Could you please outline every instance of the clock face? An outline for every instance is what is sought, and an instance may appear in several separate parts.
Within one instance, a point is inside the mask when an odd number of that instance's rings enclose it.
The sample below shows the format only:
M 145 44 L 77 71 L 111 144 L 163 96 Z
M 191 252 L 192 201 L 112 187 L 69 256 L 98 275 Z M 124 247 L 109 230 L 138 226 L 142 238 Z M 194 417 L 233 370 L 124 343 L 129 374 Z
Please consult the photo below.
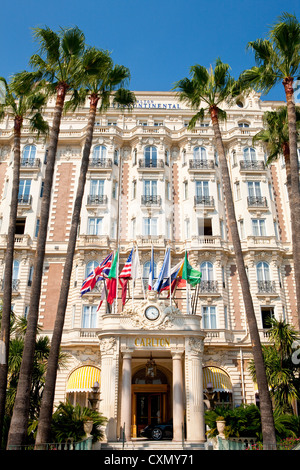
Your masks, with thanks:
M 159 311 L 157 307 L 153 306 L 148 306 L 145 311 L 145 315 L 148 320 L 156 320 L 159 316 Z

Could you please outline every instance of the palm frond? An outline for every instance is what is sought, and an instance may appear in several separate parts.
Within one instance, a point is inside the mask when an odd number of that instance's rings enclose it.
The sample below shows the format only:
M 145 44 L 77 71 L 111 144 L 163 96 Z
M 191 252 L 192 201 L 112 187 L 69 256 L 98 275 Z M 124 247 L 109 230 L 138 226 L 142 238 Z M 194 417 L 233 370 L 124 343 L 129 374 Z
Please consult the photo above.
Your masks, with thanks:
M 188 124 L 188 129 L 193 129 L 197 123 L 199 121 L 203 121 L 205 115 L 205 111 L 204 108 L 201 108 L 190 120 Z
M 57 63 L 60 59 L 60 40 L 59 35 L 48 27 L 42 28 L 37 27 L 33 29 L 33 36 L 35 41 L 39 44 L 40 48 L 40 54 L 46 55 L 48 63 Z

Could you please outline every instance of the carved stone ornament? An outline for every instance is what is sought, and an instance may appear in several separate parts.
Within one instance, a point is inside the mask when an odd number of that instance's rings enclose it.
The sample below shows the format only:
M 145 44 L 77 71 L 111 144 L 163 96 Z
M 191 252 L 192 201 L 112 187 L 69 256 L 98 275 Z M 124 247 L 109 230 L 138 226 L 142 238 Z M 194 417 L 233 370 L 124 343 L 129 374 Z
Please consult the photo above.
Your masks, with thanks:
M 190 337 L 189 340 L 189 346 L 192 352 L 199 354 L 200 353 L 202 354 L 204 350 L 204 344 L 203 340 L 198 338 Z
M 115 352 L 116 343 L 116 339 L 113 337 L 109 337 L 111 338 L 104 338 L 100 339 L 100 349 L 101 353 L 111 353 Z

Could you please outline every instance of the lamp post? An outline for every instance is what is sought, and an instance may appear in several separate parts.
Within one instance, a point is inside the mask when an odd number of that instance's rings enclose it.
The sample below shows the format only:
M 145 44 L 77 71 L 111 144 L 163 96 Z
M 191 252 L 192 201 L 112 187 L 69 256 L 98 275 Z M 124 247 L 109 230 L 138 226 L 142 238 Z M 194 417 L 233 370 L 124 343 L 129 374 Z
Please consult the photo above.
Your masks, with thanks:
M 90 391 L 89 394 L 88 399 L 90 403 L 93 410 L 96 410 L 97 406 L 97 404 L 100 400 L 100 386 L 98 382 L 96 381 L 93 386 L 92 389 L 91 393 Z

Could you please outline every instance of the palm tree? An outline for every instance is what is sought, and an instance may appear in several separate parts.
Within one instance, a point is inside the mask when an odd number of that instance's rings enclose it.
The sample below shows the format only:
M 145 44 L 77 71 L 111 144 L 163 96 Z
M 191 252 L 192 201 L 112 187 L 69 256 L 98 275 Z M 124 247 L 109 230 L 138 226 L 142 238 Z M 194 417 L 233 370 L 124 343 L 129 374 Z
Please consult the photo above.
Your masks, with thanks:
M 30 386 L 33 367 L 35 338 L 37 328 L 42 277 L 50 207 L 51 193 L 60 125 L 64 105 L 67 91 L 73 89 L 78 86 L 78 72 L 85 47 L 85 41 L 84 34 L 76 27 L 68 29 L 61 29 L 58 34 L 47 28 L 35 28 L 34 35 L 40 46 L 40 54 L 36 54 L 31 57 L 30 63 L 34 70 L 36 83 L 45 80 L 45 88 L 49 94 L 56 94 L 56 101 L 50 135 L 48 153 L 40 218 L 40 227 L 37 242 L 34 265 L 34 271 L 29 308 L 28 323 L 25 339 L 25 345 L 16 398 L 8 439 L 8 445 L 22 445 L 26 439 L 30 398 Z M 20 78 L 25 83 L 33 79 L 24 73 Z
M 21 132 L 24 121 L 29 121 L 29 126 L 33 132 L 42 133 L 46 134 L 48 131 L 48 125 L 44 120 L 41 113 L 41 109 L 46 103 L 45 95 L 36 89 L 33 92 L 31 88 L 22 86 L 14 76 L 9 83 L 3 78 L 0 79 L 5 87 L 5 104 L 0 105 L 0 120 L 8 114 L 12 116 L 14 121 L 14 144 L 13 151 L 14 157 L 12 189 L 8 233 L 5 257 L 5 267 L 4 276 L 1 333 L 0 340 L 5 347 L 5 358 L 0 363 L 0 443 L 5 409 L 8 364 L 11 312 L 12 284 L 12 276 L 14 252 L 16 220 L 17 214 L 20 171 L 20 144 Z
M 299 193 L 299 168 L 297 150 L 297 140 L 296 109 L 294 97 L 294 80 L 299 78 L 300 74 L 300 24 L 295 16 L 284 12 L 278 19 L 278 22 L 270 29 L 268 39 L 259 39 L 249 42 L 248 47 L 254 51 L 255 59 L 257 65 L 243 72 L 240 77 L 244 84 L 252 87 L 265 94 L 269 92 L 276 84 L 282 82 L 285 92 L 287 107 L 289 139 L 290 164 L 291 172 L 291 195 L 293 208 L 297 206 L 296 198 Z M 300 246 L 300 219 L 299 214 L 290 214 L 294 219 L 294 226 L 295 230 L 292 231 L 292 242 L 295 247 L 295 249 L 299 254 Z M 300 263 L 294 263 L 294 275 L 296 287 L 297 308 L 299 327 L 300 329 Z
M 206 112 L 211 117 L 222 176 L 224 193 L 226 202 L 229 228 L 231 232 L 237 267 L 241 285 L 245 309 L 250 333 L 252 350 L 257 372 L 257 380 L 261 403 L 261 409 L 262 429 L 265 445 L 276 446 L 276 441 L 271 401 L 269 393 L 259 334 L 248 279 L 246 272 L 237 224 L 229 174 L 222 137 L 219 124 L 219 120 L 226 117 L 225 113 L 220 107 L 225 101 L 229 102 L 232 98 L 240 93 L 240 84 L 233 79 L 229 72 L 229 65 L 223 63 L 218 58 L 214 70 L 211 66 L 209 70 L 197 64 L 191 67 L 190 72 L 191 78 L 185 78 L 175 83 L 174 89 L 178 91 L 179 99 L 189 104 L 193 109 L 198 110 L 189 123 L 190 128 L 194 127 L 197 121 L 202 120 Z
M 72 99 L 65 105 L 67 109 L 73 109 L 85 103 L 87 96 L 90 101 L 89 116 L 78 184 L 73 213 L 62 282 L 55 323 L 52 338 L 50 355 L 48 363 L 46 382 L 39 420 L 36 442 L 37 446 L 48 442 L 51 434 L 51 424 L 57 369 L 58 354 L 62 335 L 74 255 L 77 235 L 88 167 L 98 103 L 100 102 L 100 113 L 109 107 L 111 94 L 115 91 L 113 101 L 129 109 L 135 102 L 135 97 L 129 90 L 122 88 L 124 81 L 129 80 L 130 74 L 126 67 L 113 64 L 108 54 L 91 47 L 86 53 L 82 61 L 83 71 L 83 86 L 79 92 L 75 91 Z M 86 73 L 91 61 L 97 69 L 97 74 L 92 76 Z

